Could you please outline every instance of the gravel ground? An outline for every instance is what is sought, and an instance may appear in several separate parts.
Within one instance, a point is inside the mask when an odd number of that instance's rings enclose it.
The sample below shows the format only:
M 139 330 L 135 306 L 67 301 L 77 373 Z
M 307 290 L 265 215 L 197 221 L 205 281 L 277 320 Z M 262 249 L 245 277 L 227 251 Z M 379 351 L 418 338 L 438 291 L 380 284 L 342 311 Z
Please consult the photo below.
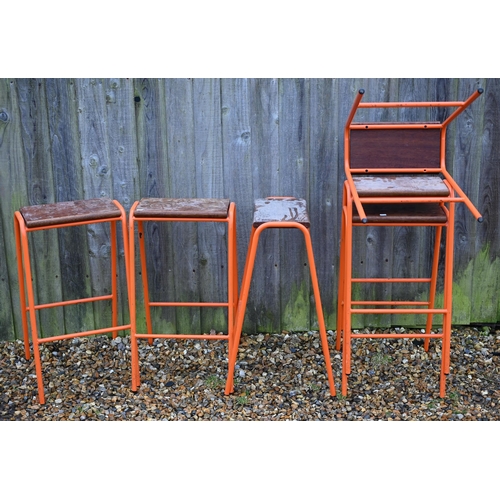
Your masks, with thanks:
M 432 342 L 428 353 L 423 350 L 422 341 L 403 339 L 360 339 L 353 342 L 352 369 L 347 397 L 340 396 L 341 355 L 335 349 L 335 332 L 328 333 L 337 393 L 336 397 L 330 397 L 318 332 L 284 332 L 277 334 L 244 335 L 240 344 L 233 396 L 223 396 L 227 366 L 227 343 L 223 341 L 191 340 L 187 341 L 155 340 L 151 347 L 144 341 L 140 342 L 141 386 L 135 394 L 130 388 L 130 343 L 127 337 L 112 340 L 104 336 L 55 342 L 41 347 L 46 405 L 38 404 L 34 361 L 25 359 L 22 341 L 0 343 L 0 420 L 50 421 L 73 420 L 113 421 L 176 420 L 326 421 L 401 420 L 405 421 L 460 420 L 492 421 L 500 419 L 500 330 L 485 326 L 476 328 L 458 328 L 452 335 L 450 374 L 447 378 L 447 395 L 443 400 L 439 395 L 440 341 Z

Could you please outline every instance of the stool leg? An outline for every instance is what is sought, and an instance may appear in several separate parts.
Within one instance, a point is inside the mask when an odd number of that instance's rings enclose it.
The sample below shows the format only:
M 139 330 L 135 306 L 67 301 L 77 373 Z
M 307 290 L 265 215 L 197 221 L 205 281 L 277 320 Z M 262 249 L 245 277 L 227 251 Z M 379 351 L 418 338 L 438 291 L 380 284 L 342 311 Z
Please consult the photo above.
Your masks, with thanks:
M 127 297 L 129 300 L 131 291 L 130 284 L 130 273 L 131 269 L 129 252 L 130 250 L 129 246 L 128 229 L 128 223 L 126 213 L 123 207 L 116 202 L 120 209 L 122 213 L 121 219 L 122 235 L 124 253 L 125 267 L 126 282 L 127 290 Z
M 325 361 L 330 390 L 330 394 L 335 397 L 336 394 L 335 387 L 331 363 L 327 337 L 322 306 L 318 281 L 317 276 L 311 239 L 309 230 L 301 225 L 300 228 L 304 235 L 309 262 L 311 279 L 315 298 L 320 334 Z
M 22 324 L 25 353 L 25 357 L 28 361 L 30 359 L 29 334 L 27 317 L 26 296 L 23 260 L 23 255 L 21 242 L 20 227 L 22 217 L 17 211 L 14 216 L 15 239 L 16 243 L 16 252 L 17 260 L 18 278 L 20 298 L 20 305 Z
M 131 344 L 131 373 L 132 385 L 131 389 L 135 392 L 140 384 L 140 376 L 138 354 L 138 343 L 136 335 L 136 288 L 135 265 L 135 257 L 134 242 L 135 238 L 133 213 L 138 202 L 136 202 L 130 211 L 129 228 L 128 234 L 129 242 L 129 248 L 128 265 L 129 269 L 128 273 L 129 277 L 129 304 L 131 328 L 131 336 L 130 340 Z
M 252 276 L 259 237 L 262 225 L 256 230 L 252 225 L 249 247 L 245 265 L 237 311 L 234 329 L 234 337 L 228 363 L 228 372 L 225 390 L 225 395 L 228 395 L 234 391 L 234 371 L 245 313 L 251 280 Z
M 345 317 L 344 326 L 343 336 L 342 357 L 342 395 L 345 396 L 347 395 L 347 387 L 348 375 L 350 374 L 351 368 L 350 357 L 351 359 L 351 314 L 348 312 Z
M 110 233 L 111 255 L 111 275 L 112 303 L 112 326 L 115 327 L 118 325 L 118 296 L 117 273 L 117 238 L 116 221 L 111 221 L 110 225 L 111 229 Z M 112 338 L 115 339 L 118 333 L 117 330 L 112 332 Z
M 450 364 L 450 352 L 451 334 L 452 312 L 452 299 L 453 277 L 454 238 L 454 225 L 455 203 L 450 203 L 448 224 L 446 234 L 446 251 L 444 293 L 444 307 L 446 311 L 445 317 L 443 323 L 443 341 L 442 346 L 443 370 L 445 374 L 449 374 Z M 445 388 L 443 382 L 441 392 L 443 398 L 445 394 Z
M 435 304 L 435 300 L 437 281 L 439 258 L 441 237 L 442 235 L 442 226 L 437 226 L 436 229 L 433 260 L 431 278 L 430 286 L 429 303 L 429 308 L 434 308 Z M 426 329 L 426 334 L 430 334 L 432 327 L 433 315 L 431 314 L 427 315 Z M 424 350 L 428 351 L 430 342 L 430 338 L 428 336 L 424 341 Z
M 343 295 L 344 299 L 343 332 L 342 359 L 342 395 L 347 396 L 347 378 L 351 370 L 351 325 L 352 275 L 352 203 L 351 198 L 346 205 L 345 214 L 345 234 L 344 249 L 344 266 L 343 274 L 344 278 Z
M 28 241 L 27 234 L 23 226 L 21 229 L 21 246 L 24 257 L 24 262 L 26 281 L 26 287 L 28 299 L 28 309 L 31 327 L 33 350 L 35 361 L 35 368 L 37 377 L 37 381 L 39 400 L 40 405 L 45 403 L 45 399 L 42 374 L 42 369 L 39 348 L 37 326 L 34 296 L 33 288 L 31 267 L 29 255 Z
M 345 286 L 345 211 L 343 208 L 341 222 L 340 249 L 338 291 L 337 320 L 336 349 L 338 352 L 341 348 L 342 334 L 344 330 L 345 312 L 344 292 Z
M 236 224 L 236 216 L 235 205 L 232 203 L 229 210 L 228 227 L 228 241 L 227 245 L 228 257 L 228 359 L 231 358 L 233 347 L 234 349 L 234 335 L 238 298 L 238 278 L 237 255 Z
M 149 291 L 146 259 L 145 238 L 143 226 L 143 222 L 138 220 L 137 222 L 139 239 L 140 257 L 144 299 L 145 315 L 146 319 L 147 331 L 150 336 L 152 333 L 152 328 L 151 313 Z M 153 339 L 149 337 L 148 342 L 152 346 Z

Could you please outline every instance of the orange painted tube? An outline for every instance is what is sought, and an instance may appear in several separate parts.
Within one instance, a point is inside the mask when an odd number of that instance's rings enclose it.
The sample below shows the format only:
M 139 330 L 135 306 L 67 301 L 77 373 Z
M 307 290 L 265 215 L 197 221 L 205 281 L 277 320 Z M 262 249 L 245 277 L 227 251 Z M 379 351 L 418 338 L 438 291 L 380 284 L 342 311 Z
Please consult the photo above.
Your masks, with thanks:
M 479 88 L 465 101 L 460 104 L 459 103 L 459 108 L 452 113 L 443 123 L 444 128 L 445 127 L 450 123 L 460 114 L 473 102 L 485 91 L 481 88 Z
M 21 224 L 20 220 L 23 220 L 22 225 L 24 228 L 24 221 L 21 215 L 17 210 L 14 215 L 15 243 L 16 241 L 16 254 L 18 275 L 18 279 L 20 294 L 20 309 L 22 312 L 21 318 L 22 322 L 23 335 L 25 352 L 25 359 L 30 360 L 29 337 L 28 323 L 26 313 L 28 309 L 26 305 L 26 295 L 24 274 L 23 267 L 23 259 L 20 230 Z
M 361 334 L 351 333 L 351 338 L 386 338 L 390 339 L 411 338 L 421 338 L 426 339 L 433 338 L 435 339 L 444 337 L 444 334 L 440 333 L 426 334 L 428 333 L 403 333 L 391 334 L 369 333 L 365 333 Z
M 446 101 L 412 102 L 394 102 L 364 102 L 359 104 L 359 108 L 400 108 L 431 107 L 454 107 L 463 106 L 464 102 L 462 101 Z
M 231 394 L 234 389 L 234 371 L 236 360 L 250 287 L 260 235 L 265 229 L 272 228 L 295 228 L 301 230 L 305 238 L 306 249 L 308 256 L 311 277 L 316 304 L 320 333 L 330 389 L 330 393 L 333 397 L 336 394 L 332 369 L 330 359 L 324 319 L 318 285 L 310 235 L 308 229 L 298 222 L 290 221 L 273 221 L 263 223 L 256 228 L 252 226 L 249 245 L 241 287 L 235 324 L 234 339 L 234 348 L 231 353 L 228 364 L 228 373 L 226 382 L 225 393 L 227 395 Z

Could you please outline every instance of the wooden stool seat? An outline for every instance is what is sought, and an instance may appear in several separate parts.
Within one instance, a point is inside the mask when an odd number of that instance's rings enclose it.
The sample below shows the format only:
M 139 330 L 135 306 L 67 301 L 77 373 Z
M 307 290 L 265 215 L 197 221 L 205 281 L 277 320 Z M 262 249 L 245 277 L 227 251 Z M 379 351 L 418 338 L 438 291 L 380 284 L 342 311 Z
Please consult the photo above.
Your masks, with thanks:
M 390 175 L 353 175 L 352 177 L 357 191 L 360 198 L 376 196 L 377 197 L 410 197 L 414 196 L 439 197 L 441 196 L 446 197 L 450 196 L 450 191 L 439 175 L 415 175 L 394 174 Z
M 306 201 L 302 199 L 288 198 L 267 198 L 265 199 L 256 199 L 254 205 L 254 211 L 253 226 L 256 228 L 265 223 L 270 222 L 296 222 L 301 224 L 308 229 L 310 224 L 307 208 Z
M 121 215 L 120 209 L 115 205 L 111 199 L 103 198 L 98 199 L 80 200 L 54 203 L 50 204 L 38 205 L 24 207 L 19 210 L 24 219 L 27 228 L 42 227 L 64 224 L 82 223 L 93 220 L 99 220 L 120 217 Z
M 230 199 L 188 198 L 181 198 L 177 199 L 167 198 L 143 198 L 139 203 L 135 209 L 134 214 L 135 218 L 178 218 L 182 219 L 189 218 L 211 218 L 224 219 L 228 217 L 228 212 L 230 204 Z
M 383 204 L 371 204 L 365 203 L 363 206 L 371 224 L 383 223 L 384 224 L 424 224 L 428 225 L 437 224 L 443 224 L 447 222 L 447 215 L 443 208 L 437 203 L 407 203 L 393 204 L 389 203 Z M 362 222 L 357 212 L 356 207 L 353 207 L 353 224 L 361 224 Z

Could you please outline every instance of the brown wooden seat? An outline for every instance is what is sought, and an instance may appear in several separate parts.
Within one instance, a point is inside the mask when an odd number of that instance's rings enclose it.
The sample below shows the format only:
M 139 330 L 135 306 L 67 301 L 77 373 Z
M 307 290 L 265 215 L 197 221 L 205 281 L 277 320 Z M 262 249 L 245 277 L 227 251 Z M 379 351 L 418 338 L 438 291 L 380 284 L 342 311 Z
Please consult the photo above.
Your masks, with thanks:
M 381 224 L 385 225 L 392 224 L 402 225 L 425 224 L 446 224 L 447 220 L 447 215 L 442 206 L 436 203 L 404 203 L 396 204 L 392 203 L 378 204 L 366 204 L 364 206 L 366 214 L 371 224 Z M 355 206 L 352 219 L 353 224 L 361 224 L 362 222 Z
M 337 349 L 343 348 L 342 394 L 347 395 L 347 378 L 351 370 L 351 340 L 363 337 L 395 338 L 393 335 L 378 332 L 366 334 L 351 330 L 352 314 L 426 314 L 426 332 L 404 333 L 405 338 L 424 338 L 424 349 L 428 350 L 430 338 L 440 339 L 442 343 L 442 354 L 440 380 L 440 396 L 445 396 L 445 377 L 449 372 L 452 307 L 452 280 L 455 203 L 464 203 L 478 220 L 482 221 L 481 215 L 460 188 L 446 169 L 446 133 L 448 125 L 483 92 L 479 89 L 463 102 L 360 103 L 365 92 L 361 89 L 356 97 L 344 130 L 344 147 L 346 180 L 344 184 L 340 242 L 340 261 L 337 327 Z M 371 277 L 353 276 L 353 259 L 353 230 L 360 226 L 429 226 L 435 230 L 431 277 L 383 276 Z M 456 107 L 443 121 L 407 122 L 353 122 L 354 116 L 360 108 L 386 108 L 390 107 Z M 352 298 L 354 282 L 359 286 L 357 296 L 367 289 L 360 284 L 393 283 L 429 283 L 428 300 L 384 300 L 373 300 L 374 294 L 367 300 Z M 443 307 L 435 308 L 442 230 L 446 230 L 443 287 Z M 431 331 L 434 315 L 442 315 L 443 327 L 439 334 Z
M 227 218 L 230 204 L 230 199 L 183 198 L 176 199 L 168 198 L 142 198 L 135 209 L 134 214 L 136 218 L 212 218 L 223 219 Z
M 450 196 L 450 190 L 443 180 L 439 175 L 419 174 L 382 174 L 378 175 L 353 175 L 352 177 L 358 194 L 360 198 L 369 197 L 446 197 Z
M 121 213 L 119 208 L 115 205 L 111 199 L 105 198 L 96 198 L 98 199 L 80 200 L 54 203 L 50 204 L 27 206 L 23 207 L 19 210 L 28 228 L 57 225 L 62 224 L 86 222 L 86 221 L 120 217 Z

